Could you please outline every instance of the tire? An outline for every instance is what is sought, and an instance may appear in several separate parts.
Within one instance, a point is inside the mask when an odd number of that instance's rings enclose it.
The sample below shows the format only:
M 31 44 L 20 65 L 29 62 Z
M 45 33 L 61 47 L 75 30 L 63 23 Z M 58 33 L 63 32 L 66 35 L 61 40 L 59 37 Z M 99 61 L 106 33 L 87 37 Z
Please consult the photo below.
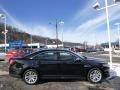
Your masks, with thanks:
M 8 61 L 9 64 L 11 59 L 11 57 Z
M 100 83 L 103 79 L 103 75 L 101 70 L 97 68 L 92 68 L 94 69 L 90 69 L 87 76 L 88 81 L 92 83 Z
M 38 72 L 34 69 L 29 69 L 25 71 L 23 75 L 23 79 L 26 84 L 33 85 L 37 83 L 39 79 L 39 77 Z

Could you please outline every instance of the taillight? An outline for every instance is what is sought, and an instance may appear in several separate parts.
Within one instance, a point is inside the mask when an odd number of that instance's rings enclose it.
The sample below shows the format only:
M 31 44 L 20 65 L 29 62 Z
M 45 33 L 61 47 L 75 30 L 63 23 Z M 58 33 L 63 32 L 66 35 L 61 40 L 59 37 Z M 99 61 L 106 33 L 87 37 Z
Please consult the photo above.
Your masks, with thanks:
M 9 56 L 13 54 L 5 54 L 6 56 L 10 55 Z
M 11 52 L 15 54 L 16 53 L 18 52 L 13 51 L 15 52 Z
M 12 65 L 16 64 L 16 61 L 12 60 L 11 59 L 9 63 L 11 64 L 9 65 Z

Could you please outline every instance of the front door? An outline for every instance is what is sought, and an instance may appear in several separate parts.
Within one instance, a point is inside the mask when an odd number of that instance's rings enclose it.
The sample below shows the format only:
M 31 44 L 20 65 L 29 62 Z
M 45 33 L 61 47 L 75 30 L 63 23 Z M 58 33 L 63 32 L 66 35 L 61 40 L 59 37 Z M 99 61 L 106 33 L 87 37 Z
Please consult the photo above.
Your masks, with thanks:
M 75 62 L 75 61 L 77 57 L 76 55 L 70 52 L 66 51 L 59 51 L 59 55 L 58 53 L 59 57 L 59 61 L 61 61 L 60 65 L 61 75 L 65 76 L 69 76 L 76 75 L 80 76 L 82 72 L 83 66 L 81 62 L 82 61 Z

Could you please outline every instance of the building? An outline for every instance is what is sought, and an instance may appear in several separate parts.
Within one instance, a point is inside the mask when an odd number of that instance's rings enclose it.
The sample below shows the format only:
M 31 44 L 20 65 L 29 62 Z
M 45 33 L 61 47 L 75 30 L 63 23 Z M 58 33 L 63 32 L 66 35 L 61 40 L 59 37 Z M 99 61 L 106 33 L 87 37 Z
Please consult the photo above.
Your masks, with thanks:
M 45 44 L 39 43 L 34 43 L 30 44 L 23 44 L 23 45 L 19 47 L 19 46 L 20 45 L 14 45 L 11 47 L 10 44 L 6 44 L 6 47 L 9 48 L 20 48 L 20 47 L 23 48 L 28 48 L 26 47 L 31 48 L 41 48 L 45 47 Z M 5 44 L 0 44 L 0 48 L 5 48 Z
M 119 48 L 119 43 L 117 42 L 113 42 L 112 41 L 111 46 L 113 49 L 118 48 Z M 100 45 L 104 48 L 109 48 L 109 43 L 103 43 Z

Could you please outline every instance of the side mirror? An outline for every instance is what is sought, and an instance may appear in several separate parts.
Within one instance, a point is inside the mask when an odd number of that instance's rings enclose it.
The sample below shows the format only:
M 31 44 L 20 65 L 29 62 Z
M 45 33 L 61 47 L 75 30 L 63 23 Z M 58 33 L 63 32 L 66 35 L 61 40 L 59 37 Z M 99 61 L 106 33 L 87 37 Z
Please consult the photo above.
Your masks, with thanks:
M 80 58 L 78 56 L 75 60 L 75 62 L 80 61 Z
M 84 59 L 88 59 L 86 58 L 88 57 L 84 56 L 83 55 Z
M 33 59 L 33 57 L 28 58 L 31 59 Z

